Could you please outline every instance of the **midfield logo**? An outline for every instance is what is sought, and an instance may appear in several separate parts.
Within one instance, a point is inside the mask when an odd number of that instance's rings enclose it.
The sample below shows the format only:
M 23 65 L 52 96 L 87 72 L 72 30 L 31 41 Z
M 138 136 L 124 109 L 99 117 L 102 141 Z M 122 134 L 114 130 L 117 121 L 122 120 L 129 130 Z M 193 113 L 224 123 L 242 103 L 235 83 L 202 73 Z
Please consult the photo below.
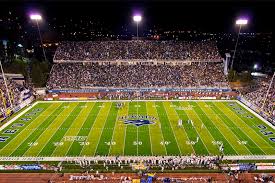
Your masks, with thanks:
M 123 120 L 124 122 L 124 124 L 131 124 L 137 126 L 137 127 L 145 125 L 155 124 L 156 123 L 152 120 L 156 120 L 156 118 L 151 116 L 143 115 L 131 115 L 127 116 L 123 116 L 119 117 L 119 120 Z
M 125 119 L 124 124 L 132 124 L 138 127 L 144 125 L 154 124 L 154 122 L 147 120 L 140 119 L 138 120 L 126 120 Z

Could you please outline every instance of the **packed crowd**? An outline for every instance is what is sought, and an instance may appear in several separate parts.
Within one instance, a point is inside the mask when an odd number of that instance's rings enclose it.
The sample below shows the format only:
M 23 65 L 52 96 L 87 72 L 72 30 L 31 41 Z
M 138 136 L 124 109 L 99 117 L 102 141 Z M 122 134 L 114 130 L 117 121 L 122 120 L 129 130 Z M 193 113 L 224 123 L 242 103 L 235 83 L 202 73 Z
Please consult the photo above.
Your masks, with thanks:
M 149 87 L 194 87 L 199 88 L 212 87 L 227 88 L 229 87 L 223 72 L 223 63 L 196 62 L 192 62 L 191 65 L 169 65 L 165 64 L 153 65 L 117 65 L 113 64 L 109 65 L 100 65 L 96 63 L 73 63 L 55 64 L 52 69 L 47 85 L 47 89 L 74 88 L 101 87 L 126 87 L 130 88 Z
M 212 41 L 161 41 L 139 40 L 132 40 L 130 41 L 99 41 L 77 42 L 63 42 L 58 48 L 55 54 L 54 60 L 69 60 L 73 61 L 96 60 L 120 60 L 137 59 L 146 60 L 150 59 L 167 60 L 209 60 L 221 60 L 221 58 L 216 45 L 216 42 Z
M 18 104 L 22 101 L 21 98 L 21 90 L 22 92 L 25 88 L 25 87 L 17 83 L 11 79 L 6 80 L 10 95 L 10 99 L 9 101 L 9 99 L 8 92 L 7 92 L 5 84 L 3 79 L 0 79 L 0 114 L 7 108 L 11 106 L 10 100 L 11 101 L 14 106 Z
M 275 84 L 273 80 L 273 82 L 270 89 L 266 99 L 265 105 L 264 102 L 264 100 L 266 96 L 271 80 L 270 76 L 268 79 L 261 80 L 259 83 L 259 87 L 256 90 L 246 94 L 244 96 L 247 100 L 255 105 L 260 108 L 262 108 L 263 106 L 263 110 L 274 119 L 275 119 Z M 264 106 L 262 105 L 264 104 Z
M 163 172 L 166 169 L 170 169 L 174 170 L 179 169 L 183 169 L 186 167 L 200 167 L 215 168 L 218 163 L 223 159 L 223 156 L 198 156 L 193 154 L 190 156 L 137 156 L 133 157 L 121 156 L 106 157 L 102 156 L 97 156 L 87 159 L 80 158 L 82 159 L 80 159 L 76 158 L 75 162 L 81 166 L 84 167 L 91 166 L 89 165 L 102 164 L 103 162 L 103 166 L 107 169 L 109 169 L 105 167 L 117 165 L 119 168 L 123 168 L 123 166 L 128 166 L 134 164 L 140 164 L 140 163 L 144 164 L 147 168 L 147 169 L 151 167 L 160 167 Z

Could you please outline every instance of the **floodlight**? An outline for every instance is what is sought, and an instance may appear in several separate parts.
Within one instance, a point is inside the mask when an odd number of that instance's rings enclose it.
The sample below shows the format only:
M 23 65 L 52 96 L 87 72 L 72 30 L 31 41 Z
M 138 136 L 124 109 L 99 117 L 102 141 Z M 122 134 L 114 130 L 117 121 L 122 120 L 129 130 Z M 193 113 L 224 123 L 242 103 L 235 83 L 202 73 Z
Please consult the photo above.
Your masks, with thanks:
M 37 20 L 35 21 L 42 20 L 42 16 L 39 14 L 31 14 L 30 17 L 31 20 Z
M 136 22 L 140 22 L 142 18 L 140 15 L 135 15 L 134 17 L 133 15 L 133 20 Z
M 236 24 L 239 25 L 245 25 L 249 22 L 248 21 L 247 19 L 238 19 L 237 21 L 236 19 Z

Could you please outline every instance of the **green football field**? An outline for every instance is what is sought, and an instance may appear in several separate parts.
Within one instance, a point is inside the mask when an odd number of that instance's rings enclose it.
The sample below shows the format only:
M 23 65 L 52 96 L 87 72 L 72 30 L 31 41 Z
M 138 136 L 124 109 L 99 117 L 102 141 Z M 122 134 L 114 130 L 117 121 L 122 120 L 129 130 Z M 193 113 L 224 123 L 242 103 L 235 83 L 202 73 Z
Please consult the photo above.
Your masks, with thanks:
M 223 153 L 226 155 L 275 155 L 275 130 L 235 101 L 98 101 L 90 102 L 39 102 L 24 113 L 17 119 L 0 132 L 0 156 L 5 157 L 69 157 L 73 156 L 118 155 L 132 156 L 133 155 L 145 156 L 158 155 L 189 155 L 193 153 L 200 155 L 221 155 L 220 146 L 224 147 Z M 177 124 L 180 118 L 183 123 L 182 127 Z M 121 108 L 116 107 L 118 103 L 124 104 Z

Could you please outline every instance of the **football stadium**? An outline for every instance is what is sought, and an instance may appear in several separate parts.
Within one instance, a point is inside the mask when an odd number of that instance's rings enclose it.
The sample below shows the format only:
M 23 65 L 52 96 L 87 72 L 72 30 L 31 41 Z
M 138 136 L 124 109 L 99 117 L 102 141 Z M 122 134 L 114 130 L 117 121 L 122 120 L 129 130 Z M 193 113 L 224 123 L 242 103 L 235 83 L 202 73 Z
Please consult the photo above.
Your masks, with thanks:
M 9 177 L 8 173 L 45 172 L 38 178 L 32 178 L 38 182 L 61 182 L 82 181 L 131 182 L 225 182 L 246 180 L 258 182 L 273 181 L 273 175 L 259 173 L 275 173 L 275 94 L 274 73 L 253 75 L 247 71 L 237 73 L 237 66 L 233 64 L 234 59 L 238 61 L 242 55 L 235 55 L 242 26 L 248 25 L 248 20 L 243 18 L 236 20 L 236 25 L 240 26 L 237 41 L 233 43 L 235 49 L 233 53 L 228 49 L 222 52 L 217 36 L 205 36 L 188 39 L 161 39 L 157 37 L 146 37 L 138 34 L 138 27 L 144 17 L 138 14 L 132 17 L 137 26 L 136 35 L 128 39 L 74 40 L 63 40 L 55 44 L 56 48 L 52 50 L 42 43 L 38 21 L 43 18 L 38 14 L 31 14 L 30 19 L 36 21 L 41 43 L 41 56 L 45 58 L 42 64 L 49 63 L 47 72 L 37 66 L 41 63 L 27 60 L 26 75 L 14 72 L 17 68 L 7 61 L 8 57 L 1 61 L 0 95 L 0 172 L 5 177 Z M 0 178 L 0 182 L 32 182 L 31 174 L 21 179 L 18 173 L 18 179 Z M 48 62 L 44 51 L 53 53 L 52 61 Z M 36 82 L 45 79 L 45 83 L 37 87 Z M 240 49 L 244 49 L 244 43 L 240 40 Z M 53 177 L 61 173 L 59 178 Z M 259 65 L 254 65 L 255 71 Z M 155 173 L 160 173 L 158 179 Z

